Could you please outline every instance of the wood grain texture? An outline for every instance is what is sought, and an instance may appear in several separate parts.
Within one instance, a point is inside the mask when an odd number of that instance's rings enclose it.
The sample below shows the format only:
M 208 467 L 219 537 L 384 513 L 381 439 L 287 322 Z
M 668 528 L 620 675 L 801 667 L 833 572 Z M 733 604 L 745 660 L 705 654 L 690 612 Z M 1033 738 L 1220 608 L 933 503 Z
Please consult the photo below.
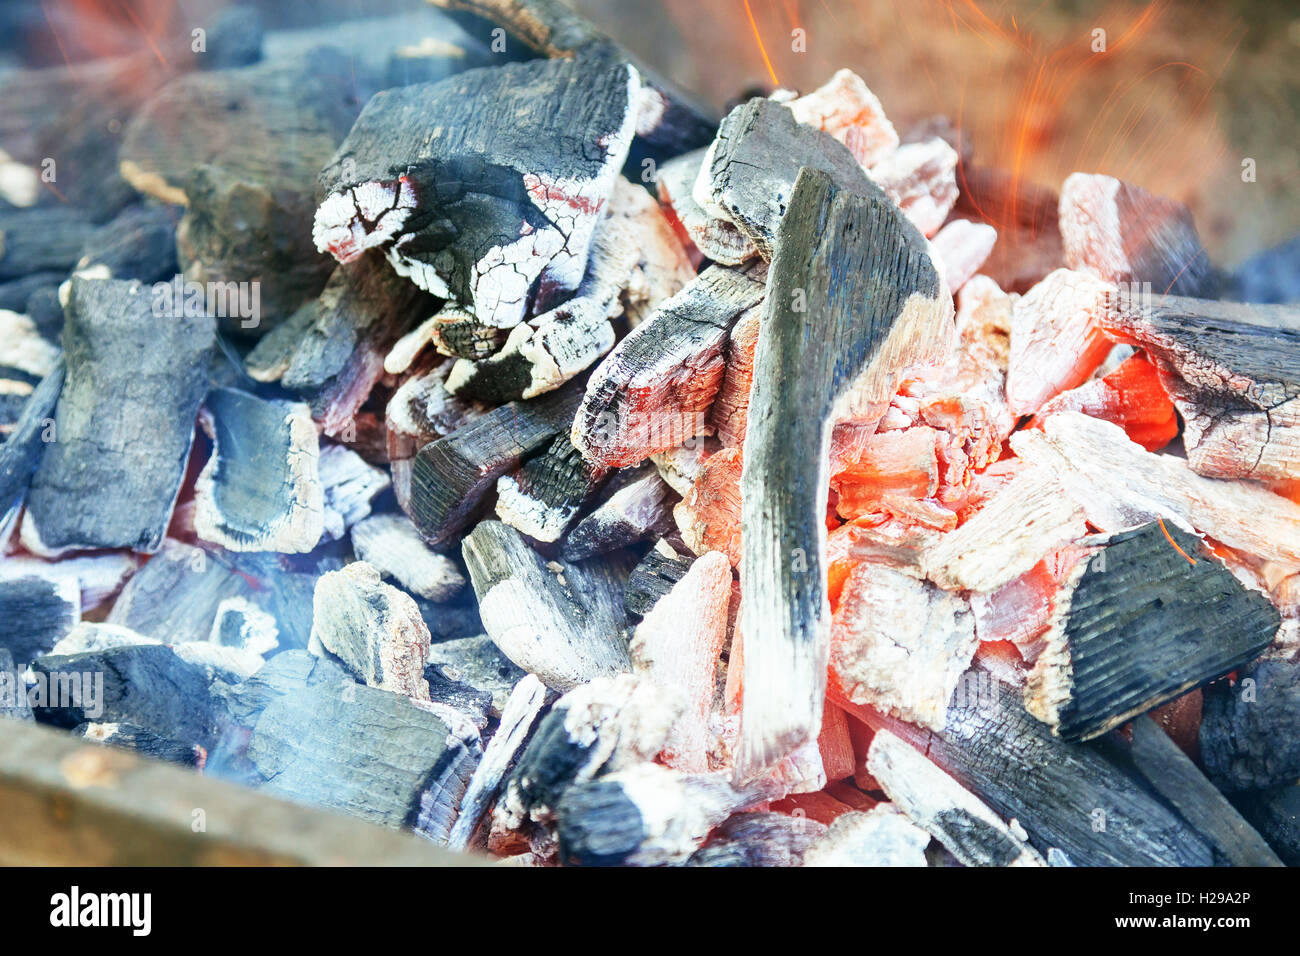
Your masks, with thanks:
M 952 336 L 952 300 L 927 254 L 924 239 L 889 200 L 872 187 L 864 196 L 838 187 L 826 172 L 802 170 L 780 229 L 757 348 L 741 487 L 744 533 L 741 572 L 746 690 L 737 772 L 752 774 L 773 763 L 816 734 L 820 719 L 829 640 L 830 615 L 825 592 L 825 504 L 829 488 L 828 460 L 832 420 L 891 394 L 904 367 L 945 355 Z
M 1280 615 L 1265 595 L 1247 589 L 1193 535 L 1155 522 L 1110 536 L 1069 575 L 1056 598 L 1052 621 L 1045 638 L 1047 644 L 1025 685 L 1025 708 L 1065 740 L 1089 740 L 1194 688 L 1210 682 L 1257 657 L 1272 642 L 1280 624 Z

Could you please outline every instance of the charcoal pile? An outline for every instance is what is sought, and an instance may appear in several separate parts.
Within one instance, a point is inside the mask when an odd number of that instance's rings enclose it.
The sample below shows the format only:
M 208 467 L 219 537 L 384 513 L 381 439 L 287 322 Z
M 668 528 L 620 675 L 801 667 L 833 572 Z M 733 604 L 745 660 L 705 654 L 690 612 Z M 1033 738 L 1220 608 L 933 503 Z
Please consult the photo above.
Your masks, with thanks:
M 67 202 L 10 189 L 0 204 L 0 375 L 0 712 L 479 853 L 524 865 L 837 866 L 1275 865 L 1300 861 L 1296 787 L 1300 764 L 1300 307 L 1228 301 L 1243 288 L 1213 269 L 1186 206 L 1108 176 L 1075 173 L 1046 202 L 1059 226 L 998 270 L 998 232 L 964 191 L 1001 189 L 996 156 L 976 159 L 931 130 L 899 130 L 860 75 L 842 69 L 816 90 L 757 96 L 714 118 L 559 5 L 450 1 L 413 19 L 266 34 L 247 16 L 220 60 L 187 62 L 130 96 L 64 68 L 0 76 L 0 146 L 33 176 L 60 130 L 31 116 L 16 90 L 71 89 L 120 114 L 121 142 L 77 142 Z M 508 30 L 508 56 L 490 50 L 496 27 Z

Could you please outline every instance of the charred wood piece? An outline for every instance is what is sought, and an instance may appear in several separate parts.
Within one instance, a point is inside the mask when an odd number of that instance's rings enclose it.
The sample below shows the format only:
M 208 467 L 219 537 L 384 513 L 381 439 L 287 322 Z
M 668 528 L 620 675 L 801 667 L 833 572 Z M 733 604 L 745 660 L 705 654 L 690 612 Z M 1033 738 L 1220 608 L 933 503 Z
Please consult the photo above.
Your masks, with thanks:
M 54 415 L 65 377 L 65 366 L 61 357 L 52 369 L 30 393 L 17 420 L 0 448 L 0 540 L 6 540 L 18 516 L 32 478 L 40 461 L 44 443 L 57 436 Z
M 444 549 L 453 546 L 477 514 L 484 499 L 500 477 L 569 428 L 582 394 L 576 385 L 533 401 L 510 403 L 486 413 L 447 436 L 424 446 L 413 460 L 408 511 L 423 539 L 433 548 Z
M 688 866 L 739 868 L 807 865 L 810 853 L 828 834 L 828 826 L 808 817 L 774 812 L 744 812 L 733 815 L 715 830 L 705 846 L 693 853 L 687 862 Z M 928 843 L 929 836 L 918 830 Z
M 609 484 L 618 488 L 568 532 L 563 541 L 562 554 L 568 560 L 574 561 L 626 547 L 667 532 L 672 528 L 672 504 L 675 494 L 649 465 L 615 475 Z
M 445 556 L 432 551 L 426 546 L 410 521 L 404 515 L 383 514 L 369 517 L 354 525 L 350 533 L 354 552 L 359 560 L 367 563 L 414 595 L 436 602 L 450 600 L 465 586 L 465 580 L 455 562 Z
M 730 327 L 745 313 L 763 302 L 763 269 L 736 270 L 716 265 L 706 270 L 621 341 L 591 375 L 573 429 L 573 442 L 588 459 L 613 467 L 631 466 L 658 452 L 667 451 L 706 431 L 709 411 L 723 377 L 725 345 Z
M 23 528 L 24 543 L 37 554 L 89 548 L 127 548 L 152 553 L 160 547 L 183 476 L 194 433 L 194 421 L 208 384 L 207 375 L 215 339 L 215 323 L 210 317 L 176 318 L 154 312 L 149 292 L 136 282 L 71 280 L 63 347 L 68 371 L 55 416 L 56 441 L 46 445 L 32 483 Z M 117 396 L 111 407 L 102 401 L 107 392 Z
M 706 154 L 706 150 L 700 149 L 673 159 L 659 167 L 656 184 L 660 200 L 667 205 L 689 240 L 704 257 L 720 265 L 738 266 L 758 256 L 758 248 L 732 221 L 710 214 L 694 199 L 693 190 Z
M 195 525 L 199 537 L 233 551 L 309 552 L 316 547 L 324 530 L 324 495 L 318 467 L 319 441 L 309 408 L 304 404 L 262 399 L 234 389 L 218 388 L 207 394 L 202 422 L 214 441 L 214 450 L 197 479 Z
M 952 300 L 928 255 L 923 237 L 877 189 L 862 195 L 838 188 L 825 172 L 802 170 L 780 229 L 757 348 L 741 490 L 743 506 L 742 629 L 745 635 L 745 699 L 738 766 L 740 773 L 758 773 L 816 734 L 820 722 L 830 631 L 823 565 L 826 547 L 825 508 L 829 487 L 828 461 L 832 424 L 851 408 L 888 399 L 904 366 L 946 356 L 952 333 Z
M 905 815 L 892 804 L 880 804 L 866 812 L 845 813 L 832 822 L 826 832 L 809 846 L 803 857 L 803 866 L 814 867 L 874 866 L 879 867 L 923 867 L 928 865 L 925 851 L 931 835 L 909 821 Z
M 1204 690 L 1202 718 L 1199 731 L 1200 751 L 1207 774 L 1216 785 L 1229 792 L 1263 788 L 1294 782 L 1300 774 L 1300 741 L 1291 730 L 1300 720 L 1300 663 L 1293 659 L 1266 657 L 1240 670 L 1236 681 L 1222 681 Z
M 491 700 L 491 715 L 500 718 L 513 689 L 526 674 L 502 654 L 493 641 L 485 635 L 440 640 L 435 633 L 435 640 L 430 649 L 425 675 L 432 687 L 440 681 L 451 682 L 486 694 Z
M 76 263 L 83 247 L 94 234 L 94 226 L 84 213 L 70 207 L 55 207 L 7 211 L 0 210 L 0 280 L 9 280 L 44 271 L 69 272 Z
M 1274 639 L 1281 617 L 1266 596 L 1247 589 L 1189 533 L 1153 523 L 1111 536 L 1070 575 L 1056 601 L 1052 624 L 1045 638 L 1047 644 L 1025 685 L 1025 706 L 1029 712 L 1052 727 L 1053 733 L 1067 740 L 1088 740 L 1196 687 L 1212 681 L 1258 656 Z
M 540 312 L 556 304 L 545 300 L 575 290 L 584 273 L 592 231 L 626 156 L 635 127 L 638 74 L 629 65 L 600 57 L 532 62 L 468 71 L 437 83 L 389 89 L 372 98 L 318 181 L 326 197 L 317 210 L 313 232 L 317 247 L 346 264 L 367 249 L 386 245 L 393 267 L 423 289 L 466 306 L 485 324 L 512 327 L 533 307 Z
M 531 459 L 516 473 L 498 478 L 496 513 L 501 520 L 536 541 L 550 543 L 558 541 L 579 512 L 602 486 L 609 472 L 607 467 L 588 464 L 566 434 L 559 434 L 545 451 Z
M 147 284 L 173 277 L 179 269 L 176 253 L 176 231 L 181 212 L 167 205 L 139 204 L 128 208 L 111 221 L 93 232 L 83 246 L 75 266 L 75 273 L 90 278 L 135 279 Z
M 684 577 L 692 565 L 692 560 L 678 555 L 667 545 L 661 541 L 656 547 L 650 549 L 629 576 L 625 597 L 625 606 L 628 614 L 642 617 Z
M 76 586 L 35 576 L 0 579 L 0 648 L 10 655 L 13 662 L 24 667 L 36 657 L 48 653 L 79 622 L 81 615 L 80 591 Z
M 482 521 L 465 539 L 463 550 L 486 632 L 513 663 L 541 678 L 549 686 L 563 691 L 598 678 L 612 676 L 631 668 L 623 630 L 624 612 L 620 595 L 612 595 L 600 579 L 600 570 L 590 565 L 547 562 L 531 548 L 517 531 L 497 521 Z

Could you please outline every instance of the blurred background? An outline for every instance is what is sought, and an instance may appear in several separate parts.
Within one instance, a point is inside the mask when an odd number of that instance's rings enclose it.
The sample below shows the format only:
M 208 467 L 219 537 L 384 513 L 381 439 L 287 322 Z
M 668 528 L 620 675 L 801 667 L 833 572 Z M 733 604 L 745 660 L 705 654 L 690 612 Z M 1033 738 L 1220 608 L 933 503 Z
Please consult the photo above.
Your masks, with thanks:
M 980 165 L 1002 168 L 1027 192 L 1034 184 L 1056 188 L 1072 170 L 1109 173 L 1189 204 L 1213 258 L 1226 268 L 1300 232 L 1300 153 L 1295 146 L 1300 117 L 1300 5 L 1293 0 L 1199 0 L 1104 3 L 1084 0 L 568 0 L 574 7 L 652 66 L 720 111 L 745 93 L 779 87 L 806 90 L 821 84 L 840 66 L 862 74 L 899 127 L 939 114 L 949 117 Z M 44 66 L 142 50 L 188 32 L 188 26 L 229 5 L 221 0 L 5 0 L 0 9 L 0 68 Z M 419 8 L 423 0 L 257 0 L 267 30 L 294 29 Z

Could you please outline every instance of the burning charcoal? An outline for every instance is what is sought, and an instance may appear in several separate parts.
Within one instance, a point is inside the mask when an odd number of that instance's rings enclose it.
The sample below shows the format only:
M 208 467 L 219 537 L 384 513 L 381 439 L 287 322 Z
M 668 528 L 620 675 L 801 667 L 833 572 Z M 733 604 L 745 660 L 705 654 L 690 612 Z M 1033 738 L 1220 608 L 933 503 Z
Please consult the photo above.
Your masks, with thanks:
M 435 641 L 430 648 L 425 676 L 432 686 L 440 680 L 467 686 L 490 696 L 492 716 L 500 716 L 515 685 L 525 676 L 524 672 L 503 655 L 489 637 L 476 636 Z
M 368 517 L 351 528 L 351 538 L 353 549 L 358 559 L 371 565 L 386 577 L 396 580 L 403 588 L 411 593 L 435 602 L 449 600 L 463 588 L 465 580 L 454 561 L 428 549 L 409 520 L 404 515 L 385 514 Z
M 356 453 L 340 445 L 325 444 L 321 447 L 318 466 L 321 484 L 324 492 L 324 529 L 327 539 L 338 540 L 355 524 L 370 515 L 372 499 L 386 489 L 391 482 L 383 470 L 370 465 Z
M 204 426 L 214 440 L 214 451 L 197 479 L 195 526 L 199 537 L 234 551 L 271 551 L 302 554 L 315 548 L 324 530 L 324 494 L 318 468 L 319 441 L 306 404 L 265 400 L 235 389 L 219 388 L 207 394 Z M 257 449 L 255 456 L 246 450 Z
M 28 488 L 39 462 L 46 439 L 57 437 L 54 414 L 65 376 L 64 362 L 60 357 L 52 369 L 30 393 L 19 417 L 0 448 L 0 541 L 7 540 L 18 516 Z
M 839 69 L 823 87 L 793 99 L 786 104 L 799 122 L 826 132 L 845 145 L 861 166 L 869 168 L 884 160 L 899 147 L 899 135 L 886 115 L 880 102 L 858 75 L 847 69 Z
M 530 822 L 552 823 L 558 803 L 569 788 L 589 781 L 601 773 L 629 767 L 651 760 L 661 749 L 674 714 L 661 700 L 659 688 L 647 681 L 625 674 L 613 679 L 603 678 L 577 687 L 560 698 L 542 720 L 508 779 L 503 794 L 494 811 L 494 828 L 518 829 Z
M 1023 430 L 1012 437 L 1011 446 L 1022 459 L 1053 471 L 1069 496 L 1083 508 L 1090 524 L 1104 531 L 1119 531 L 1144 521 L 1170 517 L 1185 528 L 1191 528 L 1233 548 L 1274 561 L 1294 563 L 1300 560 L 1300 506 L 1260 487 L 1241 482 L 1220 481 L 1195 475 L 1181 457 L 1148 453 L 1127 438 L 1119 426 L 1073 412 L 1063 412 L 1046 419 L 1041 430 Z
M 1109 283 L 1150 283 L 1157 295 L 1211 296 L 1215 287 L 1209 260 L 1192 221 L 1191 211 L 1184 205 L 1108 176 L 1074 173 L 1066 179 L 1061 192 L 1059 214 L 1066 264 L 1071 268 L 1091 271 Z
M 735 789 L 723 774 L 681 774 L 655 764 L 647 763 L 611 773 L 567 789 L 557 806 L 557 831 L 561 858 L 565 863 L 595 866 L 626 865 L 651 866 L 684 861 L 704 842 L 711 830 L 733 814 L 765 799 L 762 785 Z
M 0 718 L 30 721 L 34 719 L 27 699 L 27 688 L 22 676 L 22 670 L 16 666 L 13 656 L 7 648 L 0 648 Z
M 209 640 L 217 613 L 223 602 L 229 598 L 248 597 L 253 593 L 250 584 L 223 559 L 172 539 L 165 539 L 159 551 L 128 582 L 107 618 L 108 623 L 127 627 L 143 635 L 176 644 Z
M 825 833 L 809 846 L 803 857 L 803 865 L 807 867 L 923 867 L 927 865 L 925 850 L 931 838 L 927 832 L 911 823 L 893 804 L 881 804 L 866 812 L 846 813 L 837 818 Z
M 595 564 L 546 563 L 515 530 L 497 521 L 482 521 L 465 540 L 463 549 L 485 630 L 506 656 L 556 689 L 565 690 L 602 676 L 612 676 L 630 667 L 622 623 L 625 616 L 620 593 L 613 593 L 614 582 Z
M 888 567 L 862 562 L 855 565 L 844 586 L 833 618 L 830 651 L 830 670 L 848 700 L 857 704 L 869 704 L 882 711 L 924 726 L 941 728 L 947 703 L 973 656 L 978 642 L 968 601 Z M 747 656 L 751 646 L 748 630 L 745 634 Z
M 1271 643 L 1280 623 L 1279 614 L 1266 597 L 1244 587 L 1192 535 L 1154 523 L 1110 536 L 1066 582 L 1046 638 L 1047 648 L 1038 659 L 1025 687 L 1025 708 L 1065 740 L 1088 740 L 1254 659 Z
M 1149 786 L 1094 744 L 1069 743 L 1052 736 L 1047 727 L 1024 712 L 1018 688 L 1005 684 L 983 668 L 970 670 L 950 705 L 944 731 L 918 735 L 901 725 L 889 729 L 908 740 L 910 732 L 930 759 L 1004 819 L 1017 819 L 1036 845 L 1060 848 L 1075 865 L 1143 865 L 1208 866 L 1212 861 L 1212 849 L 1182 818 L 1149 793 Z
M 1134 354 L 1122 361 L 1114 370 L 1099 378 L 1094 378 L 1076 388 L 1058 395 L 1039 410 L 1038 414 L 1044 417 L 1063 410 L 1076 411 L 1121 425 L 1129 437 L 1149 451 L 1157 451 L 1169 444 L 1179 431 L 1178 415 L 1161 382 L 1161 376 L 1156 366 L 1141 354 Z
M 672 729 L 660 759 L 668 767 L 689 772 L 702 772 L 708 769 L 709 719 L 714 699 L 718 659 L 727 637 L 728 613 L 732 587 L 732 571 L 726 557 L 713 551 L 695 561 L 685 576 L 645 614 L 630 644 L 634 668 L 660 687 L 665 694 L 675 697 L 682 714 Z
M 1020 472 L 959 528 L 945 535 L 924 556 L 926 574 L 943 588 L 989 593 L 1028 571 L 1054 550 L 1087 532 L 1083 508 L 1063 492 L 1060 482 L 1045 469 L 1031 468 Z
M 139 204 L 128 208 L 110 222 L 94 231 L 83 245 L 75 265 L 75 273 L 88 278 L 137 279 L 145 284 L 172 278 L 179 269 L 176 257 L 176 224 L 181 214 L 174 208 L 162 205 Z
M 772 812 L 747 812 L 733 815 L 713 832 L 706 845 L 694 853 L 686 863 L 691 866 L 714 867 L 751 867 L 798 866 L 804 861 L 809 850 L 827 835 L 828 827 L 810 818 Z
M 419 825 L 421 816 L 440 799 L 464 793 L 460 778 L 475 761 L 467 745 L 439 718 L 400 694 L 322 677 L 286 693 L 259 691 L 266 703 L 254 722 L 246 753 L 256 775 L 253 782 L 268 793 L 337 810 L 390 827 Z M 454 791 L 449 795 L 442 792 L 449 785 Z
M 77 261 L 80 251 L 93 233 L 94 227 L 82 212 L 70 207 L 56 206 L 47 208 L 11 211 L 0 210 L 0 280 L 13 279 L 44 270 L 69 271 Z
M 37 721 L 72 728 L 89 721 L 130 724 L 187 747 L 211 748 L 217 736 L 217 713 L 203 668 L 183 660 L 170 648 L 159 645 L 133 645 L 64 656 L 49 656 L 36 659 L 31 666 L 37 682 L 34 694 L 44 689 L 46 698 L 31 697 Z
M 545 451 L 530 460 L 517 472 L 498 479 L 496 512 L 502 521 L 539 542 L 548 543 L 557 541 L 588 500 L 592 498 L 604 482 L 609 469 L 588 463 L 566 434 L 559 434 Z
M 204 752 L 203 748 L 152 729 L 121 722 L 89 722 L 73 728 L 73 733 L 90 742 L 126 749 L 152 758 L 195 768 L 201 765 Z
M 543 684 L 532 675 L 526 675 L 516 685 L 503 709 L 499 726 L 486 748 L 482 759 L 474 772 L 447 842 L 449 848 L 457 850 L 465 849 L 505 778 L 506 774 L 521 752 L 546 701 L 547 691 Z
M 28 576 L 0 580 L 0 649 L 7 650 L 18 664 L 25 665 L 38 656 L 46 653 L 77 624 L 81 615 L 80 593 L 74 582 L 48 580 L 42 577 Z
M 687 558 L 678 556 L 665 542 L 661 541 L 649 551 L 629 576 L 625 597 L 626 611 L 631 615 L 644 616 L 686 575 L 693 562 Z
M 301 57 L 272 61 L 244 68 L 191 74 L 169 83 L 135 116 L 126 130 L 121 150 L 121 174 L 139 190 L 166 202 L 185 205 L 187 210 L 177 232 L 177 247 L 186 280 L 204 284 L 258 283 L 259 315 L 223 315 L 223 330 L 245 334 L 262 332 L 283 320 L 322 288 L 329 274 L 329 262 L 316 255 L 308 227 L 314 203 L 312 178 L 342 139 L 357 112 L 348 62 L 333 48 L 321 48 Z M 280 142 L 285 130 L 293 130 L 292 149 Z
M 335 437 L 346 432 L 383 371 L 383 358 L 420 308 L 421 296 L 389 271 L 376 254 L 334 271 L 317 300 L 307 303 L 289 320 L 291 345 L 286 347 L 283 339 L 269 340 L 250 353 L 247 362 L 249 374 L 259 381 L 280 381 L 283 386 L 296 392 L 311 404 L 314 418 L 320 423 L 325 434 Z
M 476 514 L 486 494 L 494 487 L 496 480 L 569 427 L 582 394 L 576 385 L 533 401 L 510 403 L 477 418 L 450 435 L 423 447 L 414 459 L 411 477 L 409 513 L 427 544 L 436 548 L 451 547 Z
M 1200 752 L 1207 775 L 1223 790 L 1232 791 L 1264 788 L 1295 781 L 1300 774 L 1300 739 L 1290 730 L 1300 718 L 1300 661 L 1266 657 L 1240 670 L 1236 681 L 1222 681 L 1204 690 L 1202 719 L 1199 732 Z
M 733 566 L 738 566 L 742 556 L 740 483 L 742 475 L 741 449 L 727 449 L 706 458 L 690 490 L 674 508 L 674 518 L 685 546 L 697 555 L 703 555 L 706 551 L 717 550 L 725 553 Z
M 665 533 L 672 528 L 671 501 L 675 494 L 650 466 L 645 466 L 616 474 L 610 486 L 622 485 L 602 503 L 573 527 L 564 539 L 562 553 L 566 560 L 574 561 L 616 550 Z
M 735 270 L 719 266 L 710 268 L 663 305 L 658 312 L 631 332 L 592 373 L 573 428 L 573 442 L 589 460 L 617 468 L 633 465 L 658 452 L 667 451 L 702 433 L 707 425 L 707 413 L 722 379 L 724 368 L 723 350 L 731 325 L 763 300 L 763 269 Z
M 708 213 L 732 221 L 756 246 L 765 259 L 772 258 L 779 225 L 793 199 L 793 191 L 802 167 L 823 171 L 838 187 L 865 194 L 880 195 L 850 152 L 830 135 L 797 122 L 790 110 L 770 100 L 757 97 L 733 110 L 723 121 L 706 157 L 693 189 L 694 200 Z
M 359 560 L 338 571 L 325 573 L 317 583 L 314 599 L 314 619 L 312 638 L 341 660 L 347 670 L 367 685 L 425 701 L 429 700 L 429 687 L 423 676 L 430 643 L 430 635 L 415 603 L 407 594 L 381 582 L 379 571 Z
M 866 767 L 893 802 L 910 818 L 936 838 L 966 866 L 1044 866 L 1044 860 L 1034 850 L 983 803 L 913 748 L 888 731 L 880 730 L 874 735 Z
M 1234 866 L 1281 866 L 1282 862 L 1265 841 L 1154 721 L 1146 717 L 1140 717 L 1132 723 L 1131 755 L 1138 770 L 1163 797 L 1211 843 L 1218 861 Z
M 1285 865 L 1293 867 L 1300 865 L 1300 785 L 1291 784 L 1275 788 L 1236 795 L 1235 799 L 1242 814 L 1268 843 Z
M 870 176 L 901 209 L 910 221 L 926 236 L 934 236 L 940 229 L 956 201 L 958 193 L 955 172 L 958 159 L 958 153 L 942 139 L 932 136 L 927 141 L 902 145 L 870 168 Z
M 824 587 L 825 508 L 829 487 L 827 460 L 832 423 L 847 408 L 883 402 L 894 393 L 904 366 L 944 359 L 951 340 L 952 300 L 925 251 L 924 239 L 883 195 L 862 196 L 836 188 L 827 174 L 809 169 L 801 172 L 780 230 L 756 356 L 741 494 L 744 512 L 744 559 L 741 563 L 746 694 L 738 766 L 741 773 L 757 773 L 812 737 L 819 726 L 830 631 Z M 887 247 L 901 251 L 882 258 L 879 250 Z
M 455 431 L 487 411 L 477 404 L 452 397 L 443 386 L 450 365 L 444 364 L 427 372 L 414 375 L 395 391 L 387 406 L 385 420 L 390 462 L 410 459 L 424 446 Z
M 726 367 L 722 383 L 709 414 L 710 422 L 723 446 L 736 449 L 742 445 L 747 427 L 751 386 L 753 378 L 755 351 L 761 326 L 762 310 L 752 309 L 739 317 L 732 328 L 727 346 Z
M 1161 381 L 1185 421 L 1184 440 L 1189 464 L 1199 474 L 1219 478 L 1250 478 L 1267 481 L 1300 480 L 1300 362 L 1300 308 L 1285 306 L 1247 306 L 1167 296 L 1148 302 L 1130 294 L 1120 294 L 1103 321 L 1107 333 L 1121 341 L 1141 347 L 1160 369 Z
M 666 203 L 685 235 L 704 257 L 721 265 L 738 266 L 758 256 L 758 250 L 754 243 L 729 220 L 711 215 L 695 201 L 692 192 L 706 154 L 702 149 L 675 158 L 659 167 L 656 185 L 660 201 Z
M 149 292 L 139 285 L 121 281 L 92 281 L 72 278 L 64 339 L 67 376 L 55 416 L 56 442 L 46 445 L 31 486 L 22 532 L 25 545 L 35 553 L 46 554 L 71 549 L 126 547 L 152 554 L 161 544 L 181 482 L 194 431 L 194 420 L 206 389 L 215 328 L 212 318 L 176 318 L 158 315 L 151 308 Z M 115 395 L 113 404 L 104 404 L 105 394 Z
M 585 268 L 592 230 L 626 155 L 634 129 L 639 77 L 633 68 L 609 59 L 535 61 L 469 71 L 434 84 L 389 89 L 372 98 L 319 180 L 328 195 L 317 211 L 313 233 L 318 247 L 346 264 L 371 247 L 391 244 L 388 253 L 395 269 L 423 289 L 465 305 L 484 323 L 509 328 L 523 319 L 534 296 L 543 310 L 554 304 L 545 300 L 576 289 Z
M 995 246 L 997 233 L 993 227 L 982 223 L 975 223 L 962 219 L 950 220 L 933 238 L 932 245 L 937 261 L 941 266 L 948 287 L 954 295 L 976 274 Z
M 628 55 L 560 0 L 431 0 L 438 6 L 484 18 L 507 29 L 531 49 L 547 57 L 565 58 L 584 53 L 595 53 L 622 58 Z M 642 90 L 640 114 L 637 123 L 637 135 L 648 143 L 674 154 L 707 144 L 716 123 L 691 98 L 637 62 L 638 71 L 649 74 L 652 85 Z
M 1106 358 L 1112 344 L 1102 333 L 1099 322 L 1104 313 L 1108 288 L 1105 283 L 1089 274 L 1057 269 L 1015 303 L 1012 320 L 1006 391 L 1008 405 L 1015 415 L 1031 414 L 1057 394 L 1082 384 Z

